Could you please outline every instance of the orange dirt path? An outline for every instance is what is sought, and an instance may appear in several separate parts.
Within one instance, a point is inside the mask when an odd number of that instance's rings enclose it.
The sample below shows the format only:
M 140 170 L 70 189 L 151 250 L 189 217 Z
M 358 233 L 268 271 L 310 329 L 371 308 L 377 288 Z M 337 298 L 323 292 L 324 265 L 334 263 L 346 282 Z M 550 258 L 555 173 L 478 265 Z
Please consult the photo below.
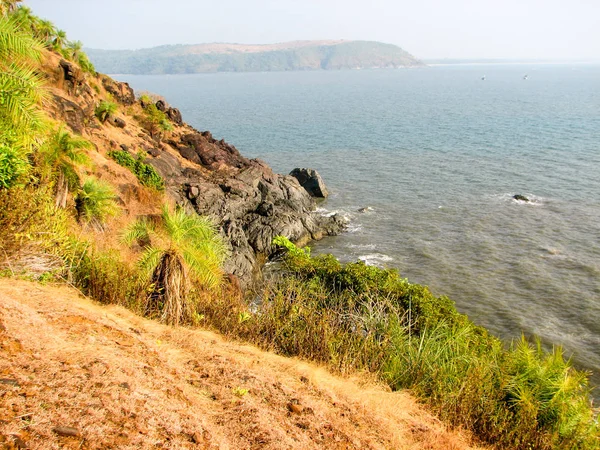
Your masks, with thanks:
M 448 431 L 407 393 L 390 391 L 367 376 L 351 378 L 338 377 L 315 365 L 261 351 L 254 347 L 228 341 L 216 334 L 198 329 L 168 327 L 140 317 L 120 307 L 100 305 L 85 298 L 72 288 L 0 278 L 0 447 L 42 449 L 143 449 L 147 448 L 182 449 L 470 449 L 463 435 Z

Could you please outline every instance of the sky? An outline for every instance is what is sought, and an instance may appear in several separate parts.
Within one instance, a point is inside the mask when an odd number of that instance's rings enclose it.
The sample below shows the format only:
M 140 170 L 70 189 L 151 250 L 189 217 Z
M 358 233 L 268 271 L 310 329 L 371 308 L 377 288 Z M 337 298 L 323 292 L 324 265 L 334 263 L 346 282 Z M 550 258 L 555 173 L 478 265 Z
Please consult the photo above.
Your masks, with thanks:
M 51 21 L 66 32 L 70 40 L 81 40 L 86 47 L 105 49 L 136 49 L 168 44 L 191 44 L 215 42 L 262 44 L 299 40 L 339 39 L 380 41 L 397 45 L 419 58 L 479 58 L 600 60 L 600 0 L 361 0 L 221 0 L 217 1 L 191 0 L 24 0 L 23 4 L 30 7 L 35 14 Z

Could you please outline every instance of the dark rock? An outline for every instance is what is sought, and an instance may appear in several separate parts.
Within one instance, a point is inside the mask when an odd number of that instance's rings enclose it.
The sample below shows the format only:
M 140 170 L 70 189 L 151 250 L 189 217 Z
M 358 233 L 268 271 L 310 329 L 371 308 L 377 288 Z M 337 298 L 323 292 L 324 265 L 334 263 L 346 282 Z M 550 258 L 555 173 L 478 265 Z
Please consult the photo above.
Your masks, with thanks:
M 520 194 L 517 194 L 513 196 L 513 200 L 514 199 L 518 201 L 530 202 L 530 200 L 526 197 Z
M 119 117 L 112 116 L 109 118 L 109 122 L 114 126 L 120 128 L 124 128 L 126 127 L 126 123 L 125 120 Z
M 166 113 L 167 117 L 174 123 L 179 126 L 183 126 L 183 122 L 182 115 L 179 109 L 175 108 L 167 108 Z
M 373 208 L 367 206 L 367 207 L 360 208 L 356 211 L 360 213 L 365 213 L 371 211 L 373 211 Z
M 72 63 L 65 60 L 60 60 L 59 65 L 63 72 L 63 76 L 67 90 L 67 91 L 74 94 L 78 87 L 84 82 L 85 78 L 83 73 L 79 67 Z
M 133 105 L 135 102 L 135 95 L 134 90 L 130 87 L 128 83 L 116 81 L 105 75 L 102 79 L 102 83 L 107 92 L 113 95 L 114 98 L 119 102 L 125 105 Z
M 68 437 L 79 437 L 80 433 L 78 429 L 72 427 L 68 427 L 58 426 L 59 427 L 55 427 L 51 430 L 59 436 Z
M 313 197 L 325 198 L 328 196 L 328 192 L 322 179 L 316 170 L 304 168 L 296 168 L 290 172 L 290 175 L 296 178 L 302 186 Z
M 16 387 L 20 387 L 20 386 L 19 382 L 15 379 L 7 378 L 1 378 L 0 380 L 0 384 L 13 386 Z
M 89 122 L 90 116 L 81 106 L 63 97 L 54 94 L 53 98 L 57 116 L 66 122 L 69 127 L 77 134 L 81 134 L 87 122 Z
M 146 152 L 153 157 L 156 157 L 160 155 L 161 153 L 161 151 L 155 148 L 146 148 Z
M 186 146 L 193 148 L 200 159 L 202 165 L 214 170 L 221 169 L 226 167 L 241 168 L 249 165 L 249 161 L 245 158 L 233 147 L 221 140 L 216 144 L 203 134 L 199 133 L 190 133 L 181 137 L 181 143 Z M 188 151 L 188 155 L 191 156 Z
M 269 217 L 273 216 L 274 212 L 274 207 L 273 203 L 266 201 L 268 202 L 264 202 L 260 203 L 256 210 L 257 214 L 261 215 L 262 216 Z
M 120 148 L 124 151 L 129 152 L 129 147 L 125 144 L 120 144 Z
M 181 156 L 188 160 L 197 164 L 202 164 L 202 161 L 194 148 L 190 147 L 186 147 L 184 148 L 180 148 L 178 152 L 182 155 Z
M 162 100 L 158 100 L 155 104 L 156 108 L 160 111 L 165 112 L 167 108 L 166 103 Z

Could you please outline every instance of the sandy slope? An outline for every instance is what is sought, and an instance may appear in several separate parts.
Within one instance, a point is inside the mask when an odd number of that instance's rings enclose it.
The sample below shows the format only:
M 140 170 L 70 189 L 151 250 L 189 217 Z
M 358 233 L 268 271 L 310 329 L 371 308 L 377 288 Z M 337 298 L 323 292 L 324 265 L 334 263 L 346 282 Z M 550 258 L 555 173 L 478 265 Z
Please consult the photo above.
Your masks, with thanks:
M 316 366 L 264 352 L 252 347 L 226 341 L 214 333 L 198 330 L 170 328 L 139 317 L 120 307 L 105 307 L 92 302 L 67 287 L 53 287 L 10 279 L 0 279 L 0 447 L 41 449 L 60 448 L 120 448 L 323 449 L 384 448 L 411 449 L 468 449 L 462 436 L 448 431 L 404 393 L 392 393 L 368 379 L 341 379 Z

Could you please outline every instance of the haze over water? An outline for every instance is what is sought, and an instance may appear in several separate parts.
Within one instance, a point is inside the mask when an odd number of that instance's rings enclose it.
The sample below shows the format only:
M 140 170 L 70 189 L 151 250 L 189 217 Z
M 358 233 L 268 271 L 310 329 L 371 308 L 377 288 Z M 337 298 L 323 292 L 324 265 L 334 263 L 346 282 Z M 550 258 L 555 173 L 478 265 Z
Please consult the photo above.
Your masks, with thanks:
M 411 281 L 428 285 L 435 294 L 449 296 L 464 314 L 506 340 L 525 335 L 538 335 L 548 344 L 562 344 L 579 366 L 595 370 L 594 382 L 598 385 L 600 369 L 600 65 L 547 65 L 441 66 L 423 69 L 322 72 L 256 73 L 177 76 L 118 76 L 136 89 L 160 93 L 172 104 L 180 108 L 187 122 L 235 145 L 245 156 L 261 158 L 282 174 L 296 167 L 315 167 L 325 179 L 332 196 L 321 206 L 324 214 L 337 211 L 352 219 L 348 233 L 313 244 L 315 251 L 332 253 L 344 261 L 363 259 L 369 263 L 396 268 Z M 514 194 L 522 194 L 531 199 L 529 203 L 514 201 Z M 356 211 L 365 206 L 372 208 L 363 214 Z

